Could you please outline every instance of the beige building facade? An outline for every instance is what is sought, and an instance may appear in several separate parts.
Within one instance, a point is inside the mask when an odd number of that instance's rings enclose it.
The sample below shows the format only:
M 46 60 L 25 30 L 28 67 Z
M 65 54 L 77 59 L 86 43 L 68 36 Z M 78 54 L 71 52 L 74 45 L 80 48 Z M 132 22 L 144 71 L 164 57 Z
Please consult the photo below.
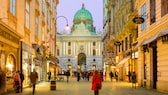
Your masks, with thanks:
M 108 42 L 107 43 L 106 47 L 107 49 L 103 54 L 110 56 L 110 63 L 113 64 L 110 68 L 113 68 L 108 70 L 111 70 L 114 74 L 115 72 L 118 74 L 118 78 L 117 79 L 125 81 L 131 81 L 131 77 L 130 74 L 135 71 L 136 71 L 136 74 L 138 74 L 137 69 L 138 69 L 137 64 L 137 55 L 136 57 L 132 55 L 138 54 L 137 53 L 137 49 L 134 49 L 134 45 L 137 44 L 137 39 L 136 41 L 137 35 L 137 25 L 132 22 L 133 17 L 137 14 L 134 13 L 134 1 L 130 0 L 126 0 L 122 1 L 123 0 L 118 1 L 112 0 L 107 0 L 106 6 L 105 4 L 107 10 L 105 14 L 107 15 L 107 20 L 105 24 L 104 31 L 108 30 L 107 35 L 109 38 L 105 36 L 103 37 L 106 37 Z M 107 56 L 105 59 L 108 58 Z
M 116 2 L 115 0 L 109 0 L 103 2 L 108 2 L 107 4 L 108 10 L 111 10 L 111 33 L 116 33 L 114 34 L 110 34 L 113 35 L 109 38 L 114 38 L 114 41 L 111 42 L 113 47 L 115 47 L 114 51 L 116 52 L 115 58 L 116 69 L 118 69 L 119 73 L 119 79 L 121 80 L 128 81 L 129 79 L 129 70 L 131 73 L 135 71 L 137 76 L 137 80 L 139 85 L 140 86 L 152 89 L 156 89 L 160 91 L 167 92 L 168 92 L 167 87 L 167 58 L 167 48 L 168 38 L 167 40 L 168 28 L 167 22 L 168 16 L 168 4 L 166 0 L 120 0 Z M 137 17 L 142 17 L 144 21 L 143 23 L 136 23 L 132 20 Z M 109 4 L 113 6 L 108 7 Z M 110 27 L 108 25 L 108 24 L 106 26 Z
M 160 91 L 167 92 L 168 92 L 168 85 L 167 66 L 168 56 L 167 58 L 168 50 L 168 23 L 168 4 L 167 0 L 140 0 L 142 1 L 136 0 L 136 9 L 138 10 L 138 14 L 143 16 L 145 18 L 145 22 L 140 25 L 138 25 L 138 50 L 139 54 L 138 63 L 139 70 L 138 68 L 138 84 L 147 88 L 156 89 Z
M 30 85 L 30 81 L 28 76 L 29 76 L 31 71 L 35 68 L 39 75 L 39 81 L 44 80 L 46 76 L 47 68 L 45 68 L 44 64 L 54 64 L 56 63 L 54 58 L 50 58 L 55 55 L 55 37 L 56 15 L 56 7 L 58 3 L 58 0 L 5 0 L 1 0 L 0 3 L 0 52 L 0 68 L 2 69 L 3 75 L 3 83 L 0 90 L 0 94 L 9 92 L 10 91 L 14 90 L 13 85 L 13 72 L 18 71 L 16 70 L 23 71 L 25 78 L 23 85 L 25 87 Z M 46 52 L 42 52 L 42 50 L 44 51 Z

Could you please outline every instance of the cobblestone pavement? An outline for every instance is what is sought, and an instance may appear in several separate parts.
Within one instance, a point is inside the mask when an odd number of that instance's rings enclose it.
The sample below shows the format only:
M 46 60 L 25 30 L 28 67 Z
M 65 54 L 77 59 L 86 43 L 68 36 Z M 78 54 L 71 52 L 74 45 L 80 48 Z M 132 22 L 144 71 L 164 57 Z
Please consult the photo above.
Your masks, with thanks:
M 91 89 L 91 81 L 82 80 L 78 82 L 77 82 L 75 78 L 72 78 L 68 84 L 66 81 L 58 82 L 56 84 L 56 90 L 52 91 L 50 89 L 50 84 L 49 82 L 45 82 L 41 83 L 36 86 L 36 91 L 34 95 L 94 95 L 93 91 Z M 103 88 L 100 90 L 99 95 L 168 95 L 168 94 L 159 92 L 155 90 L 152 90 L 140 87 L 134 88 L 132 88 L 132 84 L 127 82 L 112 82 L 107 81 L 103 82 Z M 32 95 L 32 88 L 25 88 L 22 93 L 11 93 L 7 95 Z

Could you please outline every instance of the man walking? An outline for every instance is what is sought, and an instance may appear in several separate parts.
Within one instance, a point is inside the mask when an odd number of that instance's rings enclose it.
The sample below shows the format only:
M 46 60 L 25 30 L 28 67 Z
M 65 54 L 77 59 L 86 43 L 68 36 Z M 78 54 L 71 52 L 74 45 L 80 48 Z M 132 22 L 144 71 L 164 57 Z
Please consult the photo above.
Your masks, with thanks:
M 66 73 L 67 81 L 68 84 L 70 73 L 69 69 Z
M 111 82 L 112 82 L 113 74 L 112 70 L 110 73 Z
M 23 86 L 23 84 L 24 76 L 23 71 L 21 71 L 20 74 L 21 85 L 20 89 L 22 93 Z
M 33 95 L 35 91 L 36 80 L 37 82 L 38 76 L 38 75 L 35 69 L 34 68 L 32 73 L 31 71 L 30 78 L 31 82 L 33 85 Z

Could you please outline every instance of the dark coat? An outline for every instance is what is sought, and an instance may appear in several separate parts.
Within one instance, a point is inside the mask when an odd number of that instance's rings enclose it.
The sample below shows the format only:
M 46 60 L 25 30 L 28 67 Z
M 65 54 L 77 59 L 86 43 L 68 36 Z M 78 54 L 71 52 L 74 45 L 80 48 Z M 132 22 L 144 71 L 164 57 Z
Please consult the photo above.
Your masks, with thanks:
M 31 72 L 30 79 L 32 84 L 36 84 L 37 78 L 38 80 L 38 76 L 37 72 Z
M 24 75 L 21 71 L 20 76 L 21 81 L 22 83 L 24 79 Z
M 68 70 L 66 73 L 66 76 L 70 76 L 70 72 Z

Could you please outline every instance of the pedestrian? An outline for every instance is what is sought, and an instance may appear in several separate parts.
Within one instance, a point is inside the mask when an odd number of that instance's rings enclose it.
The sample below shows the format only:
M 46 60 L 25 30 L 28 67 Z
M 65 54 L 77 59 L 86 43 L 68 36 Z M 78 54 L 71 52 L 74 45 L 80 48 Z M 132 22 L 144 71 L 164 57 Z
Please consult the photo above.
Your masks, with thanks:
M 104 81 L 103 76 L 103 71 L 101 69 L 100 73 L 102 80 L 103 81 Z
M 5 73 L 0 66 L 0 89 L 2 90 L 5 84 Z M 1 91 L 0 93 L 1 95 Z
M 78 70 L 77 75 L 77 80 L 79 83 L 80 77 L 80 72 Z
M 100 72 L 96 70 L 93 74 L 92 79 L 92 88 L 90 89 L 94 90 L 94 95 L 99 95 L 99 91 L 102 87 L 102 79 L 100 75 Z
M 23 88 L 23 84 L 24 78 L 23 69 L 20 73 L 20 77 L 21 83 L 20 91 L 22 92 Z
M 52 80 L 51 79 L 51 72 L 49 70 L 48 75 L 48 81 Z
M 87 79 L 89 82 L 90 76 L 90 72 L 87 72 Z
M 118 72 L 116 70 L 115 75 L 117 82 L 118 80 Z
M 134 71 L 132 74 L 132 87 L 135 87 L 136 89 L 136 73 Z
M 14 77 L 14 88 L 16 93 L 19 93 L 20 91 L 21 82 L 20 75 L 19 71 L 15 71 L 17 72 L 14 72 L 13 79 Z
M 34 95 L 36 83 L 38 78 L 38 75 L 35 69 L 34 68 L 32 73 L 31 71 L 30 78 L 31 82 L 33 86 L 33 93 Z
M 68 83 L 70 74 L 70 72 L 71 71 L 67 70 L 66 75 L 67 79 L 67 83 Z
M 110 75 L 111 81 L 112 82 L 113 75 L 114 77 L 112 70 L 109 75 Z
M 106 79 L 106 70 L 104 73 L 105 81 Z

